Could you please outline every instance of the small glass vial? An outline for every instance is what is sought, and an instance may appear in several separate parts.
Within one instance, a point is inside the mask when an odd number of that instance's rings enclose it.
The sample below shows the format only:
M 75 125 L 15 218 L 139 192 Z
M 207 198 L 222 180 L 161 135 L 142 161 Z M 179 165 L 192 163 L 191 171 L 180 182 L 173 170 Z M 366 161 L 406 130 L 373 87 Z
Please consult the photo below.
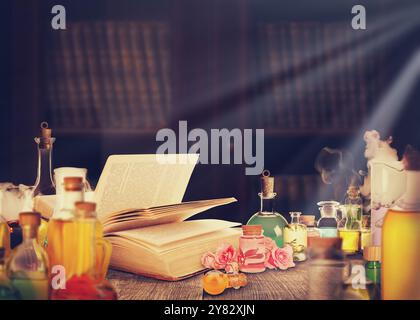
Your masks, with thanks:
M 318 221 L 318 228 L 320 235 L 320 237 L 325 238 L 334 238 L 338 236 L 338 232 L 337 227 L 338 227 L 337 216 L 337 210 L 339 203 L 335 201 L 321 201 L 316 204 L 321 207 L 319 209 L 322 217 Z
M 37 237 L 38 229 L 41 222 L 41 217 L 39 213 L 35 212 L 24 212 L 19 214 L 19 222 L 22 228 L 23 239 L 22 243 L 14 249 L 8 263 L 8 275 L 12 284 L 19 292 L 22 299 L 27 300 L 47 300 L 49 296 L 48 269 L 48 260 L 47 255 L 43 248 L 38 244 Z
M 362 200 L 360 196 L 360 192 L 358 187 L 354 186 L 350 186 L 347 191 L 347 195 L 345 199 L 344 204 L 342 207 L 345 212 L 346 221 L 345 224 L 345 230 L 355 230 L 360 231 L 362 223 L 362 211 L 363 205 Z
M 315 226 L 315 216 L 313 215 L 304 215 L 300 216 L 300 222 L 305 225 L 306 225 L 307 229 L 307 241 L 308 247 L 310 244 L 312 239 L 314 238 L 318 238 L 320 237 L 320 233 L 319 232 Z
M 247 285 L 247 278 L 245 274 L 238 273 L 234 274 L 226 274 L 216 270 L 213 270 L 206 273 L 202 279 L 203 290 L 207 293 L 211 295 L 218 295 L 224 292 L 228 288 L 233 288 L 238 289 L 243 286 Z
M 307 227 L 303 224 L 300 223 L 299 219 L 301 215 L 301 212 L 290 212 L 291 218 L 291 222 L 285 229 L 285 243 L 291 245 L 293 249 L 293 261 L 306 261 L 307 237 Z
M 239 240 L 239 254 L 238 258 L 239 266 L 240 271 L 248 273 L 259 273 L 265 271 L 265 250 L 264 237 L 262 234 L 262 225 L 242 225 L 243 234 Z
M 366 277 L 370 280 L 371 280 L 373 284 L 380 284 L 381 278 L 381 247 L 379 246 L 369 246 L 367 247 L 366 247 L 363 253 L 364 260 L 366 261 L 365 267 L 366 269 Z
M 360 234 L 361 240 L 361 248 L 363 251 L 365 247 L 370 246 L 371 246 L 371 230 L 370 219 L 370 215 L 363 215 L 362 218 L 362 223 L 361 236 Z

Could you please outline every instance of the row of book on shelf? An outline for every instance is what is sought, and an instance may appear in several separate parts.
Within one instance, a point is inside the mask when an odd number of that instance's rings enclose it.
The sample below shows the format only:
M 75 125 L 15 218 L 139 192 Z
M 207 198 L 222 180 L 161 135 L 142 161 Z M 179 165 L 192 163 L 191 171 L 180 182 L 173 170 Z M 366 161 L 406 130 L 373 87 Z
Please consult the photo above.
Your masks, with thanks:
M 172 90 L 170 78 L 170 42 L 169 25 L 163 22 L 104 21 L 71 22 L 66 32 L 52 33 L 47 64 L 47 92 L 50 115 L 54 125 L 60 128 L 134 129 L 143 130 L 160 128 L 169 122 L 172 106 Z M 350 130 L 358 127 L 381 90 L 383 75 L 381 67 L 383 55 L 364 50 L 363 36 L 345 24 L 329 22 L 290 22 L 286 23 L 264 23 L 260 29 L 258 66 L 265 88 L 254 107 L 247 117 L 256 127 L 290 130 Z
M 316 130 L 320 129 L 329 130 L 349 130 L 359 127 L 362 120 L 368 113 L 374 101 L 380 92 L 383 79 L 382 66 L 384 54 L 365 50 L 364 34 L 356 32 L 347 23 L 327 22 L 290 22 L 288 23 L 271 23 L 260 25 L 260 42 L 259 60 L 263 78 L 267 85 L 263 102 L 256 110 L 255 116 L 260 126 L 270 128 Z
M 163 126 L 168 120 L 171 102 L 171 93 L 169 63 L 169 29 L 165 22 L 99 21 L 70 22 L 65 32 L 53 32 L 50 43 L 47 67 L 48 84 L 47 82 L 49 110 L 52 121 L 57 128 L 110 128 L 115 129 L 122 128 L 147 129 Z

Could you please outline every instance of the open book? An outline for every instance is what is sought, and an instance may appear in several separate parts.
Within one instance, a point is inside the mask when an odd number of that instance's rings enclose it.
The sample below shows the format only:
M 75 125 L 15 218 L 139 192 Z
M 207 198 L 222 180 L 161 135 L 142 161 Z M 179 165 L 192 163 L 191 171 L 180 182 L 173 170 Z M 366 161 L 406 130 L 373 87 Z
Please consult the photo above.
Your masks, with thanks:
M 113 245 L 111 266 L 135 273 L 173 280 L 184 278 L 203 269 L 200 262 L 201 255 L 209 250 L 213 250 L 222 242 L 237 242 L 239 232 L 230 228 L 240 224 L 217 220 L 183 221 L 199 213 L 214 207 L 235 202 L 236 198 L 228 198 L 182 202 L 190 178 L 198 158 L 197 154 L 179 155 L 168 155 L 168 162 L 162 161 L 162 155 L 159 160 L 156 155 L 113 155 L 108 158 L 94 193 L 86 196 L 87 200 L 93 199 L 97 204 L 98 219 L 103 223 L 105 236 L 109 238 Z M 47 218 L 52 216 L 55 201 L 54 196 L 43 196 L 35 198 L 35 209 Z

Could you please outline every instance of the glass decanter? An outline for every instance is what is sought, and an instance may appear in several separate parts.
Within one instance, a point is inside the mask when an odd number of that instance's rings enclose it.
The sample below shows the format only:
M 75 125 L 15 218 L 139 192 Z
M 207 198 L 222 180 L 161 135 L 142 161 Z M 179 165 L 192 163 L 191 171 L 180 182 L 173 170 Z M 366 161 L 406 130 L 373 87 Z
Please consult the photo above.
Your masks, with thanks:
M 284 229 L 288 224 L 286 219 L 279 213 L 274 210 L 274 205 L 276 194 L 273 190 L 274 190 L 274 177 L 270 177 L 270 173 L 266 169 L 263 173 L 261 178 L 262 192 L 258 194 L 261 200 L 260 210 L 256 213 L 248 220 L 247 225 L 261 225 L 263 229 L 263 235 L 268 237 L 275 241 L 278 247 L 282 248 L 284 245 Z
M 321 207 L 319 209 L 322 217 L 318 221 L 317 225 L 321 238 L 337 237 L 338 233 L 337 226 L 338 226 L 337 217 L 337 210 L 339 203 L 335 201 L 321 201 L 316 204 Z
M 301 215 L 301 212 L 290 212 L 291 218 L 291 223 L 285 228 L 284 237 L 284 242 L 292 246 L 293 250 L 293 261 L 306 261 L 307 237 L 307 229 L 306 225 L 300 223 L 299 219 Z
M 41 218 L 39 213 L 33 212 L 24 212 L 19 214 L 19 222 L 22 228 L 23 242 L 13 250 L 8 265 L 8 275 L 14 288 L 18 290 L 22 299 L 27 300 L 46 300 L 49 296 L 48 269 L 48 260 L 45 250 L 37 243 L 37 233 Z

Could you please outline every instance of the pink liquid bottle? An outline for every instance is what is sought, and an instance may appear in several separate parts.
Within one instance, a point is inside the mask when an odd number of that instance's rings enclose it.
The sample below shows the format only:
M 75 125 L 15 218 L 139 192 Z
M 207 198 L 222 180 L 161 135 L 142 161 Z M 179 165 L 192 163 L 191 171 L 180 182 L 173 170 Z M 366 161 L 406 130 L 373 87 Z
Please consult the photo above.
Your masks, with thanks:
M 265 271 L 265 252 L 264 237 L 262 234 L 262 225 L 242 225 L 243 234 L 239 240 L 239 256 L 238 258 L 240 271 L 247 273 L 257 273 Z

